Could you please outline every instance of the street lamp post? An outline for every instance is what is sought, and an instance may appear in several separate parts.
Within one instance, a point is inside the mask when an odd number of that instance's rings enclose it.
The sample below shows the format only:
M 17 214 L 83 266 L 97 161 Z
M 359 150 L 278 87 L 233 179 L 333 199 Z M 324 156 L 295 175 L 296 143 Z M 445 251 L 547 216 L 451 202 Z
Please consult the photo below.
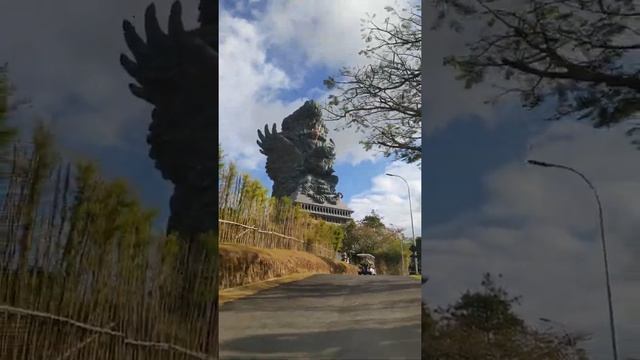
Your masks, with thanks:
M 593 192 L 597 203 L 600 228 L 601 242 L 603 254 L 606 285 L 611 337 L 613 356 L 613 360 L 618 360 L 618 355 L 616 341 L 614 318 L 609 272 L 604 228 L 603 211 L 599 196 L 594 186 L 586 177 L 586 176 L 571 167 L 534 160 L 528 160 L 527 162 L 532 165 L 544 167 L 552 167 L 566 170 L 576 174 L 582 178 Z
M 418 266 L 417 248 L 415 234 L 414 229 L 414 225 L 412 211 L 412 205 L 411 201 L 410 188 L 408 183 L 406 179 L 402 176 L 389 173 L 386 173 L 387 176 L 397 177 L 403 180 L 405 183 L 407 187 L 408 196 L 410 213 L 411 225 L 412 234 L 414 250 L 414 263 L 415 271 L 416 275 L 419 275 Z

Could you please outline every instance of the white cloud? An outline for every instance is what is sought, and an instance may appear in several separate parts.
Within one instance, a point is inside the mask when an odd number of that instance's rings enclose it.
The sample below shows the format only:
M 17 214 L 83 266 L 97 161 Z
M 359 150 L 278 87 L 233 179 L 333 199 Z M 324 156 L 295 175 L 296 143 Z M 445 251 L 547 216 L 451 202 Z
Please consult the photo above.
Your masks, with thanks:
M 363 41 L 361 35 L 361 20 L 367 18 L 367 14 L 375 15 L 381 21 L 387 13 L 384 8 L 391 5 L 397 8 L 407 7 L 413 2 L 407 0 L 399 1 L 379 0 L 359 1 L 355 0 L 345 1 L 308 0 L 308 1 L 271 1 L 261 24 L 268 33 L 270 43 L 274 45 L 293 47 L 297 51 L 303 51 L 307 56 L 310 64 L 323 64 L 335 67 L 339 67 L 348 64 L 353 65 L 364 61 L 364 57 L 358 56 L 358 52 L 363 46 Z
M 404 177 L 408 183 L 410 188 L 415 232 L 416 236 L 421 236 L 421 170 L 415 165 L 398 162 L 393 162 L 385 168 L 385 172 L 372 178 L 370 189 L 351 198 L 348 205 L 354 211 L 353 218 L 358 220 L 369 214 L 372 210 L 381 215 L 385 224 L 400 227 L 407 237 L 411 237 L 411 219 L 409 211 L 409 202 L 406 185 L 400 178 L 384 175 L 390 173 Z
M 244 168 L 255 168 L 261 159 L 256 142 L 257 137 L 256 130 L 281 119 L 296 108 L 295 103 L 287 104 L 271 99 L 270 92 L 289 87 L 291 80 L 283 71 L 266 61 L 266 50 L 263 44 L 263 36 L 254 25 L 243 19 L 235 17 L 226 12 L 222 12 L 220 18 L 220 50 L 219 103 L 220 123 L 219 127 L 221 144 L 226 154 Z
M 504 273 L 506 287 L 515 294 L 523 295 L 524 302 L 519 311 L 532 323 L 542 316 L 567 324 L 568 329 L 591 332 L 594 340 L 587 344 L 594 358 L 609 358 L 607 303 L 605 295 L 603 264 L 595 200 L 587 185 L 576 175 L 562 170 L 527 166 L 522 162 L 507 164 L 484 179 L 489 198 L 479 212 L 430 230 L 424 243 L 424 267 L 431 279 L 425 288 L 425 295 L 431 304 L 451 303 L 465 289 L 478 287 L 482 272 Z M 637 261 L 640 251 L 637 235 L 640 231 L 640 181 L 639 152 L 629 144 L 621 128 L 608 131 L 591 129 L 587 124 L 560 122 L 552 125 L 545 133 L 534 138 L 527 157 L 574 167 L 585 174 L 594 184 L 600 193 L 604 210 L 614 302 L 622 355 L 640 356 L 640 347 L 630 340 L 640 337 L 640 329 L 633 325 L 640 323 L 639 301 L 640 267 Z
M 129 93 L 127 85 L 132 80 L 120 65 L 118 59 L 121 52 L 127 52 L 121 24 L 124 18 L 132 20 L 139 32 L 144 37 L 143 13 L 147 3 L 143 3 L 120 0 L 106 2 L 93 0 L 89 1 L 62 0 L 52 4 L 31 0 L 15 2 L 1 2 L 0 14 L 7 14 L 0 23 L 0 32 L 6 35 L 0 43 L 1 63 L 8 61 L 11 81 L 17 86 L 19 97 L 29 98 L 33 106 L 32 110 L 18 115 L 18 125 L 28 127 L 35 115 L 51 120 L 57 138 L 63 143 L 71 142 L 92 145 L 131 147 L 146 146 L 143 133 L 136 144 L 126 143 L 125 133 L 138 126 L 134 121 L 144 124 L 150 122 L 150 107 Z M 183 18 L 186 27 L 191 28 L 196 25 L 197 4 L 195 0 L 183 1 Z M 166 24 L 172 0 L 157 0 L 158 19 L 162 25 Z
M 270 2 L 265 10 L 257 18 L 262 20 L 252 22 L 235 16 L 224 8 L 220 13 L 220 142 L 227 156 L 245 169 L 255 169 L 265 161 L 256 144 L 257 136 L 256 130 L 275 123 L 280 127 L 282 119 L 291 113 L 308 99 L 301 93 L 299 98 L 288 101 L 278 100 L 278 91 L 296 89 L 309 66 L 322 65 L 337 69 L 343 65 L 354 65 L 363 60 L 357 53 L 364 46 L 360 34 L 360 21 L 367 11 L 381 13 L 389 1 L 345 1 L 336 6 L 337 2 L 317 1 L 300 2 L 289 1 L 285 2 Z M 327 124 L 330 129 L 330 136 L 336 143 L 336 161 L 354 165 L 367 161 L 375 161 L 381 157 L 379 153 L 365 151 L 359 141 L 363 135 L 353 129 L 334 131 L 335 124 Z M 297 70 L 283 69 L 266 56 L 268 51 L 277 51 L 280 58 L 292 58 L 286 66 Z M 310 92 L 320 103 L 326 99 L 327 91 L 319 88 Z M 301 64 L 296 63 L 297 59 L 307 59 Z

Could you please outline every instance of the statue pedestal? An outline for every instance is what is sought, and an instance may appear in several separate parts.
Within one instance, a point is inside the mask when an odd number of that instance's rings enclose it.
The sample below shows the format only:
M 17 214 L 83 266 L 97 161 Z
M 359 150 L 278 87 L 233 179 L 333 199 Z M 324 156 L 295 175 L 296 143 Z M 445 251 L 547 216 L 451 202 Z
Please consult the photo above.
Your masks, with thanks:
M 290 197 L 294 203 L 299 204 L 302 209 L 314 216 L 328 222 L 339 224 L 343 224 L 348 222 L 352 219 L 351 215 L 354 211 L 350 209 L 339 199 L 336 204 L 324 203 L 318 203 L 306 195 L 296 192 L 290 196 Z

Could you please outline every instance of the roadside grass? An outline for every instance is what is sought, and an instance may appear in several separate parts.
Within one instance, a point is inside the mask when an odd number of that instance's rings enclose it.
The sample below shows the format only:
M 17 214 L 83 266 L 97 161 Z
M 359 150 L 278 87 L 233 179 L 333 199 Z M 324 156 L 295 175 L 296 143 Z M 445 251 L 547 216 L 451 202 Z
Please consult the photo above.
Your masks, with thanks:
M 331 259 L 325 258 L 303 251 L 280 249 L 271 249 L 257 248 L 235 244 L 219 244 L 219 279 L 220 289 L 236 288 L 250 284 L 296 274 L 315 273 L 358 274 L 355 266 Z

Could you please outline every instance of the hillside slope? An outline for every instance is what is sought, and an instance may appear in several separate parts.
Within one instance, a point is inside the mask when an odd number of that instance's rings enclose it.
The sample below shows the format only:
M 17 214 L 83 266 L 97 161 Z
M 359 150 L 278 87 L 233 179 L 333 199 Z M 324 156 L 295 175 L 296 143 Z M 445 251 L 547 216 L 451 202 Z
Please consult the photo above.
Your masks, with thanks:
M 255 282 L 301 273 L 351 274 L 358 274 L 355 266 L 331 259 L 323 258 L 307 252 L 281 249 L 264 249 L 232 244 L 220 244 L 219 249 L 219 269 L 220 289 L 224 289 L 246 285 Z

